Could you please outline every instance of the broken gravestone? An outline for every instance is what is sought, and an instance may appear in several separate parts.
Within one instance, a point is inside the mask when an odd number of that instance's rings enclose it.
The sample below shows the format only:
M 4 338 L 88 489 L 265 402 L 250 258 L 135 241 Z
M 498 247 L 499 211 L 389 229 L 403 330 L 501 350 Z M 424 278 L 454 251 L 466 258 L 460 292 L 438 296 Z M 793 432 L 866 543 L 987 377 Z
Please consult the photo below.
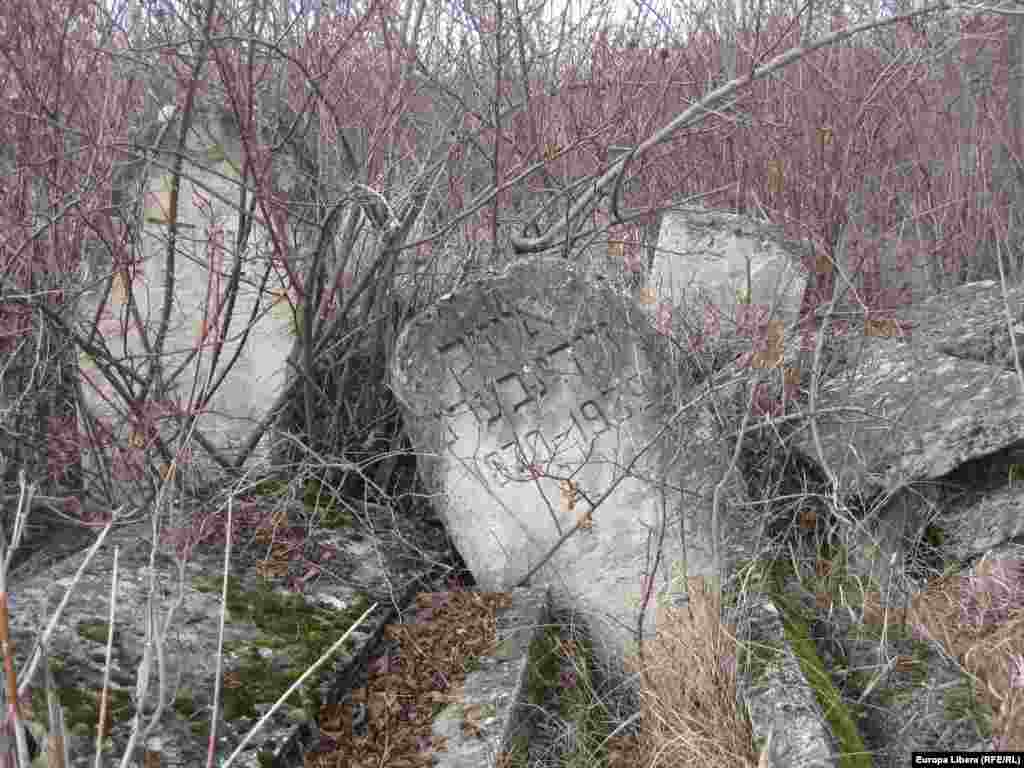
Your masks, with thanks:
M 581 267 L 562 259 L 540 257 L 515 262 L 500 276 L 478 281 L 447 297 L 412 321 L 399 337 L 391 365 L 392 387 L 404 407 L 425 485 L 439 496 L 439 512 L 481 590 L 503 590 L 518 584 L 539 567 L 530 582 L 550 585 L 557 606 L 584 612 L 602 660 L 620 659 L 634 637 L 642 610 L 645 637 L 653 630 L 656 599 L 684 590 L 681 565 L 692 575 L 707 570 L 707 556 L 687 545 L 688 562 L 682 561 L 677 496 L 662 485 L 680 451 L 679 433 L 697 440 L 698 412 L 693 405 L 679 417 L 669 396 L 673 389 L 686 392 L 691 375 L 686 364 L 671 363 L 666 343 L 630 298 L 613 290 L 605 280 L 589 280 Z
M 684 303 L 691 308 L 712 304 L 726 318 L 736 318 L 738 304 L 750 304 L 765 318 L 788 325 L 796 320 L 809 274 L 800 259 L 806 248 L 785 238 L 778 228 L 740 214 L 702 209 L 668 210 L 663 215 L 658 242 L 651 268 L 649 283 L 656 296 L 678 306 Z
M 158 477 L 150 475 L 150 466 L 161 468 L 161 477 L 169 471 L 168 456 L 157 453 L 157 435 L 165 443 L 179 473 L 218 465 L 200 445 L 205 443 L 230 462 L 264 418 L 287 382 L 287 361 L 295 343 L 297 295 L 285 285 L 265 228 L 255 224 L 245 250 L 237 247 L 240 142 L 220 120 L 202 121 L 189 137 L 189 153 L 179 187 L 175 234 L 170 236 L 172 174 L 159 173 L 144 181 L 144 219 L 138 263 L 117 269 L 101 260 L 90 266 L 100 288 L 85 292 L 82 319 L 87 332 L 95 322 L 99 334 L 91 339 L 107 349 L 124 369 L 144 380 L 153 373 L 152 345 L 166 321 L 166 336 L 160 361 L 164 391 L 149 386 L 143 399 L 139 382 L 118 373 L 111 375 L 83 350 L 79 360 L 83 397 L 95 422 L 78 426 L 101 449 L 95 454 L 84 450 L 84 468 L 102 471 L 100 461 L 108 463 L 117 501 L 141 505 Z M 198 412 L 195 440 L 186 443 L 183 433 L 184 416 Z M 240 271 L 236 301 L 226 300 L 237 262 Z M 165 316 L 165 296 L 170 289 L 173 293 Z M 167 254 L 173 242 L 173 261 Z

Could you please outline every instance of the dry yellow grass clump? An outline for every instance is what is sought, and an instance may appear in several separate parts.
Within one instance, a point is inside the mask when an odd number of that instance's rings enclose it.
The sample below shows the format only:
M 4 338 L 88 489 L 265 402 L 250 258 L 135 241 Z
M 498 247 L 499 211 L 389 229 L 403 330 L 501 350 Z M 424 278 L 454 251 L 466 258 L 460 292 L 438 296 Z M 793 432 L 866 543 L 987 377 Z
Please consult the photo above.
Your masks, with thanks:
M 683 608 L 658 607 L 656 636 L 645 643 L 642 658 L 627 658 L 627 667 L 641 678 L 640 702 L 641 724 L 639 739 L 640 764 L 646 767 L 704 764 L 735 768 L 752 768 L 759 763 L 754 750 L 750 723 L 738 708 L 735 694 L 737 673 L 735 628 L 721 623 L 720 601 L 701 577 L 689 580 L 689 605 Z

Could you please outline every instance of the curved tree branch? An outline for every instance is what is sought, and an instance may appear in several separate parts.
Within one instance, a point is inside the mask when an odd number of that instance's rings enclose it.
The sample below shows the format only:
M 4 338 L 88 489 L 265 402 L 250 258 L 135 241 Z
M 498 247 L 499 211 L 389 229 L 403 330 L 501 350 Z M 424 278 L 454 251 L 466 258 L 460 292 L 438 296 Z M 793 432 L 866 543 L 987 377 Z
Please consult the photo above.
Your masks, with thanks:
M 683 112 L 616 162 L 590 186 L 587 192 L 571 206 L 565 217 L 557 221 L 542 236 L 530 238 L 513 235 L 511 239 L 516 253 L 535 253 L 551 248 L 565 229 L 593 204 L 595 200 L 612 183 L 619 184 L 619 180 L 629 162 L 641 157 L 653 148 L 665 142 L 703 116 L 704 112 L 748 84 L 797 61 L 812 52 L 872 29 L 881 28 L 929 14 L 954 9 L 954 5 L 943 1 L 909 13 L 882 19 L 877 19 L 833 32 L 805 45 L 793 48 L 777 56 L 764 65 L 752 70 L 749 74 L 735 78 L 712 92 Z

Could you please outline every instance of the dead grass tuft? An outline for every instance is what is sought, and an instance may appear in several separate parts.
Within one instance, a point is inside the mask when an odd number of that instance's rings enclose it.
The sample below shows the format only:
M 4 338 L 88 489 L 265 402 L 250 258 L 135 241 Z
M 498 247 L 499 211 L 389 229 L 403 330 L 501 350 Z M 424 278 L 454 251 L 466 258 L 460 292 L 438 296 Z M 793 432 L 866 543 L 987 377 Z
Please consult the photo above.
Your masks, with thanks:
M 735 768 L 754 768 L 758 761 L 754 752 L 750 724 L 738 707 L 736 695 L 736 651 L 735 628 L 720 623 L 720 603 L 717 596 L 710 593 L 702 577 L 689 580 L 690 603 L 684 608 L 658 607 L 656 636 L 645 644 L 642 661 L 634 656 L 626 659 L 627 668 L 639 674 L 642 681 L 640 696 L 641 725 L 639 739 L 640 764 L 646 767 L 705 764 Z
M 971 572 L 938 579 L 912 601 L 908 618 L 915 635 L 931 638 L 941 644 L 946 652 L 962 664 L 967 673 L 979 683 L 976 687 L 979 699 L 990 706 L 996 714 L 993 723 L 994 738 L 1001 749 L 1024 749 L 1024 561 L 985 557 Z

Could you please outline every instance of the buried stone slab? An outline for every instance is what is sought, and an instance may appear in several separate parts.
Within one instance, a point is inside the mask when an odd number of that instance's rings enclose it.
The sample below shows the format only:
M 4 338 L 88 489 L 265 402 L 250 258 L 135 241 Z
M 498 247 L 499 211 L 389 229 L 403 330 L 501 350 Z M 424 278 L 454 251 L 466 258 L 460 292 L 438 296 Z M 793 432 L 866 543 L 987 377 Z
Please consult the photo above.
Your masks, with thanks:
M 645 585 L 657 585 L 644 616 L 645 633 L 652 631 L 655 593 L 663 592 L 679 556 L 679 534 L 663 535 L 667 517 L 657 481 L 673 456 L 664 426 L 672 421 L 667 395 L 676 376 L 689 377 L 686 367 L 671 365 L 662 339 L 631 301 L 565 260 L 541 257 L 515 262 L 499 277 L 479 281 L 444 299 L 411 322 L 398 340 L 391 366 L 392 387 L 407 412 L 406 422 L 420 455 L 420 472 L 428 488 L 439 495 L 439 513 L 481 589 L 500 590 L 519 584 L 538 566 L 530 585 L 549 584 L 555 607 L 576 609 L 589 617 L 597 654 L 605 661 L 621 658 L 637 627 Z M 660 538 L 665 539 L 662 558 L 654 560 Z M 559 541 L 563 543 L 547 561 L 546 556 Z
M 511 755 L 529 740 L 536 713 L 531 710 L 526 687 L 529 676 L 530 653 L 536 638 L 550 622 L 548 598 L 545 590 L 516 589 L 511 592 L 509 605 L 495 615 L 496 644 L 492 652 L 476 660 L 474 670 L 465 679 L 458 702 L 450 704 L 437 714 L 432 723 L 432 733 L 446 745 L 433 756 L 434 765 L 440 768 L 474 768 L 501 764 L 501 754 Z
M 767 765 L 771 767 L 800 766 L 807 768 L 831 768 L 837 764 L 830 727 L 815 692 L 808 680 L 807 671 L 819 678 L 818 683 L 827 684 L 827 676 L 822 673 L 813 651 L 807 652 L 806 639 L 794 635 L 794 627 L 786 628 L 778 608 L 772 600 L 766 599 L 755 605 L 745 621 L 749 632 L 749 648 L 747 668 L 740 682 L 741 696 L 745 703 L 758 749 L 767 751 Z M 838 697 L 833 695 L 834 703 L 838 705 Z

